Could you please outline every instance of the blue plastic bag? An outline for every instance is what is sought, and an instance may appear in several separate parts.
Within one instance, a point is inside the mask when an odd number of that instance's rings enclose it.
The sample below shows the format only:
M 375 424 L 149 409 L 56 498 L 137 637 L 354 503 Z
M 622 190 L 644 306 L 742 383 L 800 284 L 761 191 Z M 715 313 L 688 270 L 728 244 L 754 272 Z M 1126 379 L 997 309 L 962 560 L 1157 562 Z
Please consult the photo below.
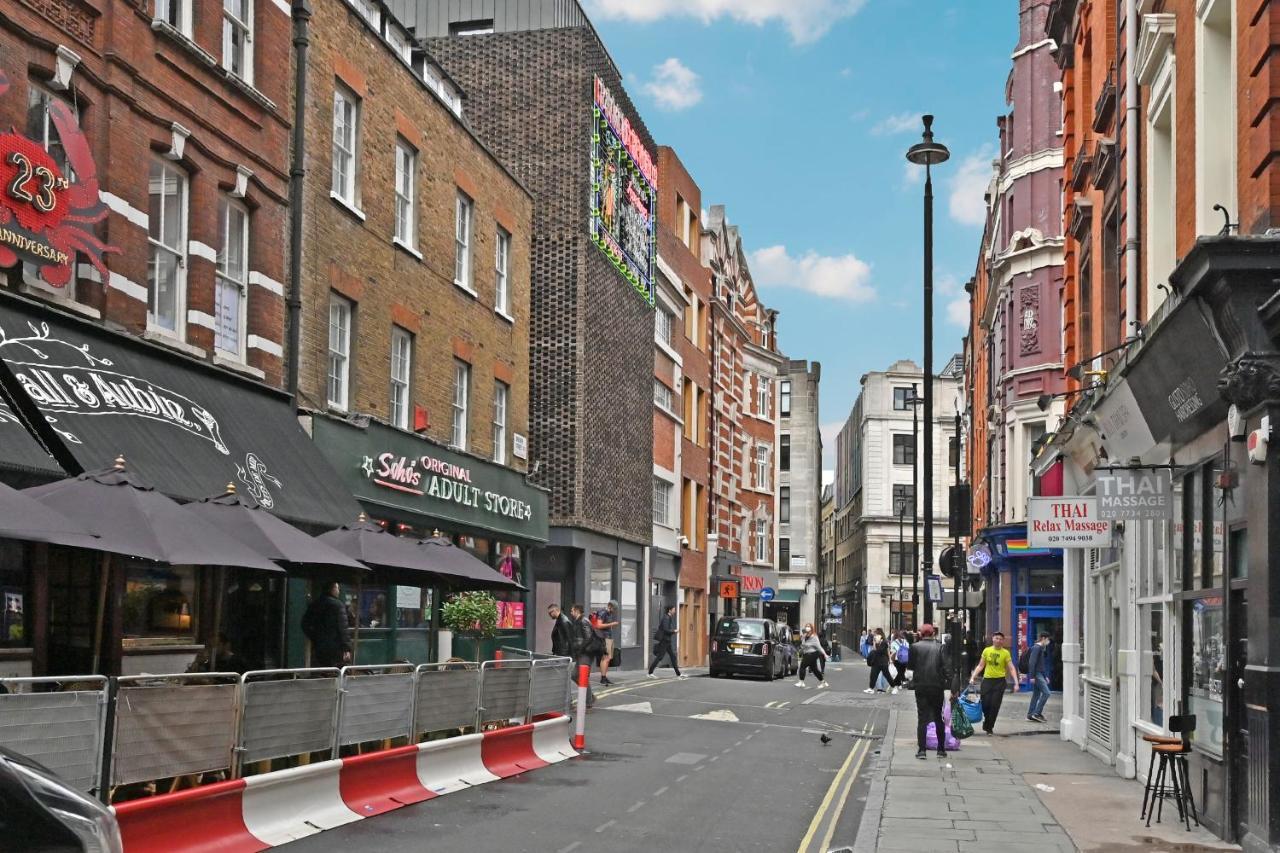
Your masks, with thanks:
M 980 698 L 972 689 L 966 689 L 959 698 L 959 703 L 969 721 L 975 724 L 979 723 L 983 720 L 983 715 Z

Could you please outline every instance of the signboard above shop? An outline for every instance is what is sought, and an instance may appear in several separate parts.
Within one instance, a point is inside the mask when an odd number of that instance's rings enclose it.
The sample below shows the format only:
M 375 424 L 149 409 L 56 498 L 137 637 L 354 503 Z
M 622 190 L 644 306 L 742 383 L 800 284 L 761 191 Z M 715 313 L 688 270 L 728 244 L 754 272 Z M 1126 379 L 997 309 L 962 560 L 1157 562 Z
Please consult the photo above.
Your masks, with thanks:
M 1110 547 L 1112 538 L 1112 522 L 1099 517 L 1098 498 L 1073 496 L 1069 497 L 1032 497 L 1028 499 L 1027 516 L 1028 544 L 1034 548 L 1083 548 Z
M 1096 472 L 1096 492 L 1099 509 L 1099 518 L 1105 520 L 1143 519 L 1148 520 L 1170 520 L 1174 519 L 1172 473 L 1167 469 L 1152 470 L 1106 469 L 1098 468 Z

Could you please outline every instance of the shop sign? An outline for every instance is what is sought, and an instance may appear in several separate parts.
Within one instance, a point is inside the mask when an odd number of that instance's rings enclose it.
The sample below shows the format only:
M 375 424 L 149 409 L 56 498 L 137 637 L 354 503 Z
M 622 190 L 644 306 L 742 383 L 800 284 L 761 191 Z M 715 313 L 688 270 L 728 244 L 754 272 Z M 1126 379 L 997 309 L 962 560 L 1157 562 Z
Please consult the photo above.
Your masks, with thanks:
M 501 630 L 516 630 L 525 628 L 525 611 L 523 602 L 515 601 L 497 601 L 498 615 L 497 628 Z
M 731 581 L 723 581 L 719 583 L 719 597 L 722 599 L 738 599 L 738 583 Z
M 765 588 L 765 581 L 762 576 L 748 575 L 744 574 L 741 578 L 742 582 L 742 589 L 744 592 L 757 594 Z
M 60 141 L 74 179 L 70 178 L 39 142 L 13 132 L 0 134 L 0 269 L 24 261 L 35 265 L 41 278 L 51 286 L 62 287 L 71 279 L 78 253 L 96 268 L 105 281 L 109 274 L 103 259 L 104 253 L 120 251 L 101 242 L 94 233 L 94 226 L 106 218 L 109 210 L 100 197 L 95 165 L 88 144 L 72 110 L 58 99 L 48 100 L 48 116 Z M 0 96 L 9 90 L 8 76 L 0 69 Z
M 992 560 L 992 556 L 990 546 L 984 543 L 978 543 L 973 546 L 966 557 L 967 571 L 968 574 L 980 574 L 982 570 L 990 564 Z
M 1172 476 L 1170 470 L 1114 470 L 1096 469 L 1096 493 L 1099 504 L 1099 518 L 1106 520 L 1169 520 L 1173 519 Z
M 791 557 L 791 568 L 798 571 L 807 569 L 807 556 L 803 554 L 793 554 Z
M 421 608 L 421 588 L 410 586 L 396 586 L 396 607 L 402 609 L 406 609 L 417 610 Z
M 1128 384 L 1156 441 L 1170 439 L 1178 445 L 1192 440 L 1225 419 L 1227 405 L 1218 392 L 1217 386 L 1220 370 L 1226 365 L 1226 358 L 1196 299 L 1184 302 L 1150 334 L 1150 338 L 1127 373 Z
M 357 499 L 428 517 L 427 525 L 485 531 L 524 541 L 545 541 L 547 537 L 546 493 L 527 484 L 520 472 L 444 448 L 425 439 L 372 421 L 364 428 L 330 418 L 317 418 L 313 424 L 313 437 L 323 453 L 329 457 Z
M 1127 381 L 1120 381 L 1107 391 L 1106 395 L 1099 403 L 1095 411 L 1110 459 L 1127 460 L 1136 457 L 1143 457 L 1152 450 L 1156 442 Z
M 1099 517 L 1098 499 L 1094 497 L 1032 497 L 1028 499 L 1027 520 L 1029 545 L 1033 548 L 1078 548 L 1109 547 L 1112 539 L 1112 522 Z

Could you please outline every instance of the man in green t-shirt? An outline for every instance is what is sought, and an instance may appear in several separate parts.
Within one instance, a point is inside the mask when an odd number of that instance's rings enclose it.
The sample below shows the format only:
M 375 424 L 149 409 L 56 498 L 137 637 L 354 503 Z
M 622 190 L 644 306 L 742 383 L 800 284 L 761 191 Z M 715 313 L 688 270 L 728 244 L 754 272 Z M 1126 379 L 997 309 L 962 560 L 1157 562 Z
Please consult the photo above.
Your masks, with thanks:
M 982 728 L 987 734 L 991 735 L 1001 706 L 1006 686 L 1006 676 L 1012 677 L 1015 686 L 1020 679 L 1009 650 L 1004 647 L 1005 637 L 1003 633 L 996 631 L 991 638 L 991 644 L 981 652 L 980 660 L 971 677 L 971 684 L 977 684 L 980 672 L 982 676 L 980 691 L 983 715 Z

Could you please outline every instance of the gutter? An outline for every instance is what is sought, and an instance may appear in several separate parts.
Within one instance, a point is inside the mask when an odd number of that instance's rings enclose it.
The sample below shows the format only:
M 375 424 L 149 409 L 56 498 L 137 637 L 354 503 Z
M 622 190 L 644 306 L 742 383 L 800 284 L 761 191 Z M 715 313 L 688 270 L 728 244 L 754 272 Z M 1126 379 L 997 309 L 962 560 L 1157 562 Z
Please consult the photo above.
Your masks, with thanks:
M 289 221 L 290 243 L 289 266 L 289 285 L 286 303 L 286 349 L 287 391 L 297 404 L 300 368 L 300 319 L 302 299 L 303 218 L 305 170 L 305 136 L 309 34 L 308 30 L 312 12 L 310 0 L 292 0 L 291 11 L 295 60 L 294 105 L 290 170 L 290 202 Z
M 1121 337 L 1127 338 L 1139 335 L 1141 328 L 1138 305 L 1139 271 L 1139 177 L 1138 161 L 1139 147 L 1138 129 L 1140 106 L 1140 93 L 1137 74 L 1137 58 L 1139 19 L 1136 0 L 1125 0 L 1125 52 L 1126 150 L 1125 154 L 1126 176 L 1125 198 L 1126 220 L 1126 238 L 1124 249 L 1126 268 L 1126 326 Z

